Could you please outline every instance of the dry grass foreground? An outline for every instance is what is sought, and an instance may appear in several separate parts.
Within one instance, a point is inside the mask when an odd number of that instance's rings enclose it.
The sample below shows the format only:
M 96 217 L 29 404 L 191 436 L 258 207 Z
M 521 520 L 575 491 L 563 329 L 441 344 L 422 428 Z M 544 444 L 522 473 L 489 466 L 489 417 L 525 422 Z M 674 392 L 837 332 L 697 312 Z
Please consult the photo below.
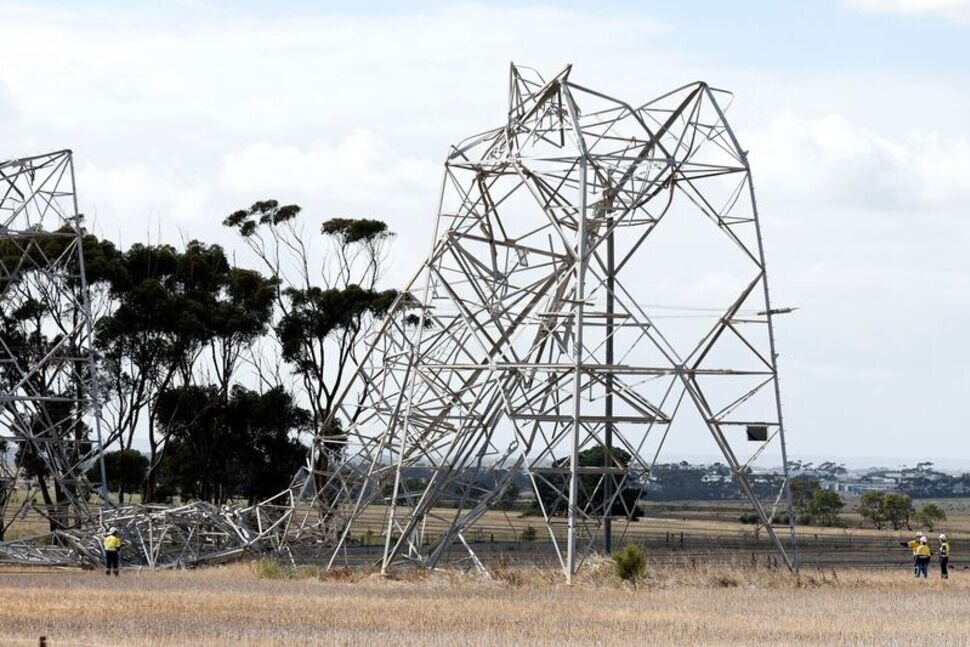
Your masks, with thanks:
M 777 644 L 965 644 L 970 638 L 970 575 L 955 572 L 949 581 L 915 581 L 908 571 L 816 573 L 795 578 L 784 572 L 723 567 L 685 568 L 653 573 L 635 589 L 614 578 L 609 562 L 600 561 L 583 571 L 577 586 L 566 587 L 557 572 L 535 568 L 500 568 L 491 579 L 462 573 L 406 574 L 390 579 L 367 573 L 321 573 L 310 568 L 291 572 L 263 562 L 183 572 L 127 572 L 117 579 L 95 572 L 0 571 L 0 644 L 36 645 L 39 635 L 47 635 L 50 645 L 319 644 L 365 645 L 388 644 L 452 645 L 533 644 L 708 644 L 712 645 Z

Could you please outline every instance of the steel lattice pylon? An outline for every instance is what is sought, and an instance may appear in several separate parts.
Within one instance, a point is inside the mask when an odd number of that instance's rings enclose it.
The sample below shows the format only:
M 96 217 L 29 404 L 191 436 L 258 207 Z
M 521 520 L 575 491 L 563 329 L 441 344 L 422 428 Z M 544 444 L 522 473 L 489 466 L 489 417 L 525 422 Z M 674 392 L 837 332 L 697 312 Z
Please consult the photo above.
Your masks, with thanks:
M 77 208 L 72 155 L 68 150 L 0 163 L 0 383 L 0 523 L 5 531 L 13 521 L 26 522 L 37 515 L 49 523 L 49 533 L 34 524 L 24 523 L 30 534 L 0 542 L 0 562 L 49 565 L 99 566 L 102 560 L 101 538 L 108 526 L 118 526 L 124 541 L 123 563 L 159 568 L 197 565 L 234 559 L 251 551 L 280 550 L 295 503 L 289 490 L 253 506 L 239 508 L 198 502 L 175 506 L 153 505 L 117 506 L 106 493 L 99 391 L 93 339 L 94 328 L 83 246 L 84 233 Z M 92 466 L 99 478 L 88 479 Z
M 102 563 L 101 539 L 108 526 L 116 526 L 124 539 L 123 563 L 158 568 L 191 566 L 228 560 L 256 551 L 281 551 L 296 503 L 289 490 L 251 507 L 215 506 L 202 501 L 176 506 L 152 505 L 119 506 L 108 497 L 102 448 L 101 407 L 94 341 L 95 328 L 85 262 L 83 227 L 77 206 L 72 153 L 68 150 L 0 162 L 0 522 L 0 539 L 18 521 L 16 536 L 0 542 L 0 562 L 95 567 Z
M 454 146 L 446 161 L 432 252 L 367 347 L 354 378 L 314 446 L 311 463 L 320 523 L 332 533 L 331 565 L 357 542 L 364 527 L 380 516 L 384 539 L 383 569 L 404 558 L 434 567 L 454 544 L 463 544 L 474 564 L 481 565 L 463 534 L 493 505 L 519 472 L 527 473 L 568 578 L 611 519 L 633 516 L 625 491 L 642 490 L 675 421 L 693 414 L 715 445 L 788 566 L 797 564 L 769 298 L 763 250 L 748 160 L 725 119 L 722 104 L 730 94 L 696 82 L 636 107 L 571 82 L 569 66 L 547 82 L 529 69 L 511 67 L 507 123 Z M 707 308 L 694 307 L 705 326 L 683 333 L 681 323 L 665 324 L 648 303 L 659 291 L 656 279 L 679 269 L 716 265 L 715 245 L 725 248 L 730 269 L 712 275 L 727 287 Z M 702 248 L 688 236 L 688 250 L 650 244 L 679 223 L 699 223 L 716 236 Z M 773 518 L 786 508 L 791 539 L 788 546 L 776 535 Z M 776 468 L 774 479 L 754 466 L 770 455 Z M 603 465 L 580 464 L 581 456 L 603 455 Z M 673 253 L 657 272 L 648 266 Z
M 4 327 L 0 338 L 0 441 L 4 450 L 0 460 L 0 478 L 5 480 L 0 508 L 0 522 L 5 530 L 13 519 L 37 512 L 49 521 L 55 530 L 87 523 L 97 512 L 90 505 L 91 496 L 102 494 L 103 473 L 93 485 L 84 473 L 101 460 L 100 414 L 93 351 L 93 328 L 82 246 L 82 232 L 74 188 L 74 169 L 70 150 L 0 163 L 0 315 Z

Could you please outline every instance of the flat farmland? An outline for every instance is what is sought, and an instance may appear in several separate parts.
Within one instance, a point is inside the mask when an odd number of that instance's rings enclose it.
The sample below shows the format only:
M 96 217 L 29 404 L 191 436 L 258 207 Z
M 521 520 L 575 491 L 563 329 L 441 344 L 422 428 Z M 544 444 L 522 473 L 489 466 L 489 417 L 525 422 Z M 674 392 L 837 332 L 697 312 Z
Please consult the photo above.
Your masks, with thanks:
M 115 580 L 97 572 L 0 570 L 0 623 L 3 645 L 35 645 L 42 634 L 53 645 L 125 644 L 130 645 L 328 644 L 347 645 L 402 644 L 441 645 L 585 644 L 626 645 L 634 643 L 723 645 L 788 644 L 961 644 L 970 633 L 970 577 L 915 582 L 907 570 L 872 572 L 850 569 L 834 572 L 805 572 L 798 577 L 776 570 L 719 567 L 651 568 L 637 589 L 615 578 L 606 560 L 592 560 L 573 586 L 566 586 L 557 571 L 532 567 L 496 569 L 491 577 L 445 570 L 426 575 L 406 571 L 390 579 L 366 571 L 326 573 L 313 569 L 277 572 L 258 562 L 179 572 L 127 572 Z
M 739 514 L 750 510 L 737 502 L 689 502 L 649 503 L 642 518 L 634 522 L 614 521 L 614 547 L 633 542 L 643 547 L 651 559 L 672 563 L 708 562 L 721 563 L 758 562 L 777 563 L 777 551 L 765 532 L 738 521 Z M 874 528 L 862 525 L 863 521 L 852 511 L 843 515 L 846 527 L 798 526 L 798 553 L 800 562 L 810 568 L 844 567 L 897 568 L 910 562 L 911 555 L 900 543 L 912 538 L 921 529 L 914 524 L 911 529 Z M 462 535 L 486 563 L 496 560 L 549 565 L 556 561 L 553 539 L 542 518 L 521 513 L 490 510 Z M 385 508 L 372 505 L 356 521 L 351 535 L 354 545 L 345 564 L 357 566 L 376 560 L 384 546 L 381 534 L 386 526 Z M 970 537 L 970 515 L 967 499 L 946 499 L 937 501 L 947 510 L 948 519 L 930 534 L 932 538 L 942 530 L 948 532 L 954 546 L 953 568 L 963 568 L 960 547 L 965 537 Z M 435 540 L 450 524 L 456 513 L 454 509 L 438 508 L 431 511 L 422 527 L 426 543 Z M 567 531 L 563 519 L 554 526 L 555 541 L 562 542 Z M 792 553 L 791 538 L 787 527 L 777 527 L 783 544 Z M 603 550 L 602 532 L 585 538 L 597 550 Z M 457 557 L 467 553 L 457 541 L 450 554 Z M 303 558 L 315 562 L 326 555 L 308 553 Z M 854 508 L 855 502 L 849 500 L 847 508 Z

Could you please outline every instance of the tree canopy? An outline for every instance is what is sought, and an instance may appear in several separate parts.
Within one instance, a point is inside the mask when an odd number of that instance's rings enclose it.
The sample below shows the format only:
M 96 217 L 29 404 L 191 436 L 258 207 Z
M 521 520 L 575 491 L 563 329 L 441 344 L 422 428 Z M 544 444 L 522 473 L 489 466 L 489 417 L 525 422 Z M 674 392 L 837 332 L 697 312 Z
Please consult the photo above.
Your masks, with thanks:
M 877 529 L 881 529 L 886 523 L 890 524 L 894 530 L 898 530 L 904 525 L 909 529 L 913 511 L 912 498 L 902 493 L 892 493 L 869 491 L 862 495 L 858 509 L 861 516 L 871 522 Z
M 579 477 L 578 506 L 592 515 L 602 515 L 607 503 L 606 490 L 611 489 L 612 505 L 610 509 L 610 516 L 638 519 L 642 513 L 638 501 L 643 489 L 642 484 L 619 474 L 584 474 Z M 568 490 L 568 475 L 558 471 L 569 466 L 569 458 L 563 458 L 552 462 L 553 471 L 537 480 L 537 490 L 538 496 L 547 515 L 552 516 L 562 515 L 568 513 L 568 500 L 565 495 Z M 604 467 L 605 450 L 601 445 L 579 452 L 578 462 L 581 467 Z M 616 461 L 611 461 L 611 465 L 626 469 L 631 459 L 630 453 L 618 448 L 612 448 L 612 454 Z
M 165 489 L 188 499 L 199 498 L 221 503 L 231 498 L 244 498 L 251 502 L 285 489 L 305 458 L 305 448 L 291 435 L 309 428 L 309 413 L 295 404 L 291 395 L 278 387 L 261 394 L 239 385 L 233 386 L 229 399 L 223 403 L 216 386 L 180 386 L 166 391 L 159 398 L 159 416 L 170 438 L 162 465 Z

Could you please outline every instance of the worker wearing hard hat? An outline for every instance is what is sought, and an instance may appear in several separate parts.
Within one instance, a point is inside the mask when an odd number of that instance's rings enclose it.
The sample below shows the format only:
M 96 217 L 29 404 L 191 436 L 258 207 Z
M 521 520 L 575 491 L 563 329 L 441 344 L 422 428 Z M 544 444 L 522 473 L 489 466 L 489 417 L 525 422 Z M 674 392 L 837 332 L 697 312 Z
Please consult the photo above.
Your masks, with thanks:
M 941 574 L 942 579 L 948 579 L 948 562 L 950 554 L 950 545 L 946 535 L 944 534 L 940 534 L 939 539 L 940 542 L 939 551 Z
M 119 576 L 119 552 L 122 545 L 122 541 L 119 535 L 117 528 L 111 527 L 103 540 L 103 546 L 105 557 L 105 574 L 109 575 L 113 572 L 115 576 Z
M 917 579 L 921 574 L 924 578 L 928 578 L 928 566 L 932 555 L 932 551 L 925 536 L 921 536 L 919 539 L 919 544 L 916 549 Z
M 919 577 L 920 571 L 919 572 L 918 548 L 920 544 L 920 538 L 918 537 L 907 542 L 899 542 L 901 546 L 906 546 L 911 552 L 913 559 L 914 576 Z

